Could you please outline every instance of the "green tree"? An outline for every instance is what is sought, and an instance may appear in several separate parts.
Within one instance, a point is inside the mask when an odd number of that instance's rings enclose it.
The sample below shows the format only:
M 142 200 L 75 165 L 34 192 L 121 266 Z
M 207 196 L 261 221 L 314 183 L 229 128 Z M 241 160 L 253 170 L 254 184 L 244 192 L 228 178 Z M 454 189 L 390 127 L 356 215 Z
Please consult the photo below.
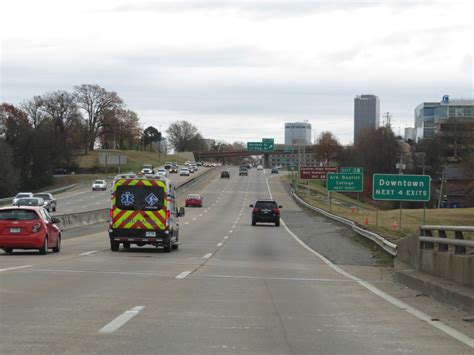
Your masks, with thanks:
M 0 175 L 0 198 L 3 198 L 13 196 L 17 190 L 19 183 L 19 178 L 13 163 L 13 152 L 11 148 L 6 141 L 0 138 L 0 171 L 2 172 Z

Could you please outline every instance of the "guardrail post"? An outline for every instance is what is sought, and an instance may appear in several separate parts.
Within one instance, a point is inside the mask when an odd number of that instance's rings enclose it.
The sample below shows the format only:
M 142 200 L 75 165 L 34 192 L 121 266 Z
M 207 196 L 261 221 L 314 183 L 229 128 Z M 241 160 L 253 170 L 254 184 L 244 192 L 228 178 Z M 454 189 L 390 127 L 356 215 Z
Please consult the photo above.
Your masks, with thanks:
M 434 244 L 432 243 L 426 242 L 422 242 L 421 244 L 421 248 L 429 250 L 434 249 Z M 423 229 L 421 229 L 421 233 L 419 233 L 423 236 L 431 237 L 433 236 L 431 230 Z
M 466 252 L 466 247 L 462 246 L 455 246 L 455 254 L 465 254 Z M 455 239 L 462 240 L 464 240 L 464 237 L 462 231 L 455 231 Z
M 438 244 L 438 250 L 441 252 L 448 251 L 449 249 L 449 245 L 447 244 Z M 444 230 L 439 230 L 438 233 L 440 238 L 447 238 L 446 231 Z

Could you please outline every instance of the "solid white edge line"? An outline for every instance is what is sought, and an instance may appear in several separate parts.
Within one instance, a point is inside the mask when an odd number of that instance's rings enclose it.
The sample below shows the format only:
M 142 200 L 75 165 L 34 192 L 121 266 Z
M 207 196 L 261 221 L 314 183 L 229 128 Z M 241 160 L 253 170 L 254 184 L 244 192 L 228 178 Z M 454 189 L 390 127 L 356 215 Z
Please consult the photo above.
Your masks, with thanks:
M 23 265 L 25 266 L 12 267 L 8 268 L 0 269 L 0 272 L 8 271 L 13 270 L 26 268 L 34 266 L 35 265 Z
M 183 279 L 185 278 L 193 272 L 191 271 L 185 271 L 179 274 L 174 278 L 178 279 Z
M 123 313 L 99 330 L 100 335 L 101 334 L 109 334 L 114 332 L 121 327 L 130 320 L 140 313 L 145 307 L 143 306 L 137 306 L 129 310 L 128 310 Z
M 214 253 L 208 253 L 204 255 L 203 258 L 203 259 L 207 259 L 211 257 L 213 254 Z
M 305 243 L 289 229 L 285 222 L 281 218 L 281 222 L 285 229 L 299 244 L 322 260 L 327 265 L 340 274 L 359 283 L 360 285 L 394 306 L 429 324 L 455 339 L 472 348 L 474 348 L 474 340 L 468 336 L 447 325 L 440 321 L 432 321 L 432 317 L 405 303 L 406 302 L 401 301 L 377 288 L 368 282 L 361 279 L 347 272 L 333 263 L 328 259 L 311 248 Z M 273 197 L 270 189 L 269 180 L 271 176 L 266 179 L 267 188 L 271 199 L 273 199 Z
M 86 252 L 79 254 L 81 256 L 85 256 L 93 254 L 99 252 L 96 250 L 92 251 Z

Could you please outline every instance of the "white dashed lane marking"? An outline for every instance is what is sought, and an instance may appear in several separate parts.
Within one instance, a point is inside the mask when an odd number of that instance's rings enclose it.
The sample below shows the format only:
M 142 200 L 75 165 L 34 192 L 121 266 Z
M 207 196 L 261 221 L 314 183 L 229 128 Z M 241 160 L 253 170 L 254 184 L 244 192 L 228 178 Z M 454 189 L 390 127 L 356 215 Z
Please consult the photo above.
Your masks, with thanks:
M 187 277 L 188 275 L 192 273 L 192 271 L 185 271 L 181 273 L 176 276 L 176 279 L 183 279 Z
M 223 246 L 223 243 L 219 243 L 218 242 L 217 247 L 219 247 Z
M 137 306 L 123 313 L 109 323 L 99 330 L 100 335 L 101 334 L 109 334 L 114 332 L 121 327 L 130 320 L 139 314 L 145 307 L 143 306 Z

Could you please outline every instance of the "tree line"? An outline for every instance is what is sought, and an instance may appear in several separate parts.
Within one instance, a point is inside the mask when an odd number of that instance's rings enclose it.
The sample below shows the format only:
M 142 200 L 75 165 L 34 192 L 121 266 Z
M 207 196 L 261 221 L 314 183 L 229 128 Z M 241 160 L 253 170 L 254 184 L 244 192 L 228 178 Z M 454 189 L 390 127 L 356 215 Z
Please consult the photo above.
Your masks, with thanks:
M 53 170 L 58 167 L 75 169 L 74 156 L 80 152 L 86 154 L 98 147 L 112 149 L 133 149 L 138 147 L 143 135 L 137 114 L 126 108 L 123 101 L 116 92 L 106 90 L 98 85 L 85 84 L 75 87 L 72 92 L 61 90 L 38 95 L 16 106 L 8 103 L 0 104 L 0 172 L 0 196 L 9 196 L 18 189 L 33 190 L 51 183 Z

